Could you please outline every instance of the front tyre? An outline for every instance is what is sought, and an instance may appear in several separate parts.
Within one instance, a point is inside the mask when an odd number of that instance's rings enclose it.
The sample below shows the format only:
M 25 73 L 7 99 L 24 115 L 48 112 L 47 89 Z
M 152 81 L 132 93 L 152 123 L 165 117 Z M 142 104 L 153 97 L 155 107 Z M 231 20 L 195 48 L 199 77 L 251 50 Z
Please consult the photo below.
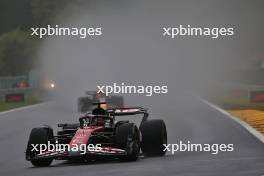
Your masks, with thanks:
M 32 165 L 39 167 L 44 167 L 48 166 L 52 163 L 53 159 L 51 158 L 38 159 L 34 159 L 34 155 L 35 157 L 38 153 L 39 155 L 39 150 L 40 148 L 38 146 L 38 151 L 31 151 L 32 147 L 31 143 L 32 144 L 47 144 L 49 140 L 51 142 L 52 142 L 54 138 L 53 137 L 53 132 L 51 128 L 41 127 L 39 128 L 35 128 L 31 131 L 28 143 L 27 151 L 29 154 Z
M 134 123 L 125 123 L 118 126 L 117 127 L 115 133 L 115 139 L 116 147 L 122 149 L 126 150 L 128 153 L 127 155 L 120 158 L 122 162 L 123 161 L 136 161 L 138 158 L 140 150 L 140 136 L 139 131 L 137 127 Z

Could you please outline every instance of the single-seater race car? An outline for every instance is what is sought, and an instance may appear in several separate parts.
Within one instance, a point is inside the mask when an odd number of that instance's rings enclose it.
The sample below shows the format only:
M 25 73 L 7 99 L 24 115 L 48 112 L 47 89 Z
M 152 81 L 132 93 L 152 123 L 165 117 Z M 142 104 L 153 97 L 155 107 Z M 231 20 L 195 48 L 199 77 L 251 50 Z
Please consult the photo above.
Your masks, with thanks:
M 123 107 L 124 105 L 124 100 L 123 96 L 113 95 L 109 95 L 107 96 L 103 93 L 97 93 L 97 91 L 87 91 L 85 94 L 85 96 L 81 97 L 78 98 L 78 112 L 84 113 L 93 109 L 93 102 L 99 101 L 100 102 L 105 102 L 108 104 L 102 104 L 102 106 L 105 106 L 104 109 L 110 108 Z
M 61 129 L 58 131 L 56 137 L 53 133 L 53 129 L 48 126 L 44 126 L 32 129 L 29 138 L 26 151 L 26 160 L 30 161 L 35 166 L 49 166 L 54 159 L 59 160 L 74 160 L 85 161 L 94 160 L 99 157 L 104 158 L 109 157 L 115 159 L 119 159 L 122 161 L 136 161 L 141 154 L 145 156 L 162 156 L 166 154 L 164 144 L 167 144 L 167 133 L 165 124 L 163 120 L 155 119 L 148 119 L 149 114 L 146 109 L 140 107 L 124 108 L 117 108 L 104 110 L 100 106 L 105 103 L 96 103 L 97 107 L 92 112 L 88 112 L 79 118 L 79 123 L 73 124 L 57 124 Z M 143 115 L 139 127 L 128 120 L 116 120 L 121 116 L 134 116 Z M 53 147 L 48 148 L 44 146 L 53 144 Z M 61 145 L 64 146 L 62 149 Z

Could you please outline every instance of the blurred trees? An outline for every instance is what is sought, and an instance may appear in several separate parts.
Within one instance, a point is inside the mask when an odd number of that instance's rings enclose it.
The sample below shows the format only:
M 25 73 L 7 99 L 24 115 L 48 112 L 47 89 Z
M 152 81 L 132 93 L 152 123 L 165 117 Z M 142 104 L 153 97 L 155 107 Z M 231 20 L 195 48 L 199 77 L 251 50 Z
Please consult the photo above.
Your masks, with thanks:
M 0 0 L 0 19 L 1 23 L 0 28 L 0 76 L 4 76 L 25 75 L 29 72 L 33 65 L 35 58 L 34 58 L 37 46 L 40 44 L 41 40 L 34 38 L 30 35 L 30 27 L 37 27 L 44 26 L 48 24 L 52 24 L 52 22 L 61 9 L 70 1 L 68 0 Z
M 73 0 L 30 0 L 30 4 L 31 10 L 32 15 L 34 24 L 39 26 L 44 25 L 51 24 L 56 16 L 65 6 L 67 4 L 70 2 L 75 1 Z
M 0 22 L 1 20 L 0 34 L 3 33 L 8 32 L 14 29 L 19 28 L 23 29 L 24 30 L 28 28 L 28 27 L 32 25 L 33 21 L 30 4 L 29 2 L 32 0 L 1 0 L 0 3 Z
M 27 75 L 30 69 L 32 68 L 33 64 L 34 56 L 36 49 L 36 43 L 39 41 L 36 39 L 34 39 L 28 36 L 27 32 L 24 32 L 20 30 L 15 30 L 10 32 L 2 34 L 0 37 L 0 75 L 3 76 Z

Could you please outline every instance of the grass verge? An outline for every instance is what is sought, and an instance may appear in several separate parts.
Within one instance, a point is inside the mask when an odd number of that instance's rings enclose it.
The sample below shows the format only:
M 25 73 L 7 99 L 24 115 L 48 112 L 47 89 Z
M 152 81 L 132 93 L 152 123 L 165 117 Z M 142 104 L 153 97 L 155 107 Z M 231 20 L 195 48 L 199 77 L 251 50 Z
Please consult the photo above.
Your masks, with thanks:
M 29 97 L 25 97 L 25 101 L 23 102 L 10 102 L 8 103 L 4 102 L 0 102 L 0 112 L 3 111 L 5 111 L 21 107 L 35 104 L 42 102 L 37 98 L 32 96 L 27 96 Z

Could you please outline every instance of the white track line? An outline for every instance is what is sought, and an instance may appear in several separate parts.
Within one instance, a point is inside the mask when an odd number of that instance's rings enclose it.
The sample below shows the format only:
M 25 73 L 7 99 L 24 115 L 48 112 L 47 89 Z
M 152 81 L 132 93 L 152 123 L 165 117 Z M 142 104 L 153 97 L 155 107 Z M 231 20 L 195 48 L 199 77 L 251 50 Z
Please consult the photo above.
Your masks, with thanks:
M 234 116 L 233 116 L 228 112 L 216 105 L 211 103 L 204 99 L 200 98 L 199 98 L 200 100 L 209 106 L 220 112 L 233 120 L 238 123 L 242 126 L 253 135 L 263 143 L 264 143 L 264 136 L 259 132 L 245 122 Z
M 49 102 L 45 102 L 43 103 L 39 103 L 34 105 L 30 105 L 17 108 L 16 108 L 9 110 L 0 112 L 0 115 L 2 115 L 12 112 L 14 112 L 27 109 L 37 107 L 41 105 L 47 104 Z

